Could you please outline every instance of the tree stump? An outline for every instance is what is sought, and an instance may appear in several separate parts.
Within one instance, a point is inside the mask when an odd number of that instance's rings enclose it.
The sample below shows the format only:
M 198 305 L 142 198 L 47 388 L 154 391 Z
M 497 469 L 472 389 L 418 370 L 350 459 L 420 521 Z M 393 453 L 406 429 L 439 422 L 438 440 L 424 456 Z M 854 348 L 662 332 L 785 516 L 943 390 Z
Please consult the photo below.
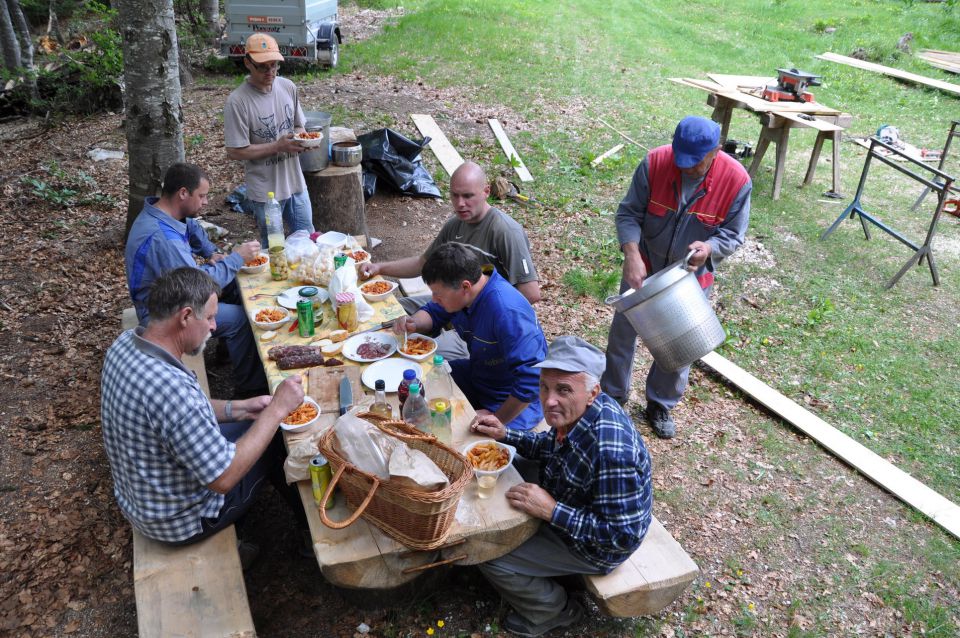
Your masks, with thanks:
M 362 167 L 358 165 L 353 167 L 341 167 L 330 164 L 321 172 L 305 172 L 304 175 L 313 211 L 313 224 L 317 231 L 335 230 L 350 235 L 368 235 L 367 231 L 362 183 Z

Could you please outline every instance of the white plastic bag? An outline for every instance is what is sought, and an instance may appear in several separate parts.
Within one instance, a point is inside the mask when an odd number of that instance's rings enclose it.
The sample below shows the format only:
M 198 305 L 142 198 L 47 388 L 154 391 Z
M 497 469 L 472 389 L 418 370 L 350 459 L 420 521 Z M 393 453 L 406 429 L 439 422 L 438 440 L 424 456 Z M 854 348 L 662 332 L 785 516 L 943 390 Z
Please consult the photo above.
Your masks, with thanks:
M 357 284 L 358 280 L 354 261 L 348 257 L 345 265 L 335 270 L 331 278 L 328 288 L 329 296 L 334 309 L 337 310 L 336 294 L 342 292 L 353 292 L 356 302 L 359 322 L 367 322 L 374 316 L 374 309 L 365 300 Z
M 334 425 L 334 429 L 344 455 L 345 459 L 364 472 L 378 476 L 382 480 L 387 481 L 390 476 L 387 460 L 389 457 L 374 440 L 373 434 L 382 435 L 381 431 L 370 423 L 356 416 L 359 408 L 355 408 L 338 418 Z
M 304 230 L 300 230 L 295 232 L 285 239 L 285 254 L 292 270 L 303 262 L 313 263 L 319 252 L 317 245 L 310 238 L 310 233 Z

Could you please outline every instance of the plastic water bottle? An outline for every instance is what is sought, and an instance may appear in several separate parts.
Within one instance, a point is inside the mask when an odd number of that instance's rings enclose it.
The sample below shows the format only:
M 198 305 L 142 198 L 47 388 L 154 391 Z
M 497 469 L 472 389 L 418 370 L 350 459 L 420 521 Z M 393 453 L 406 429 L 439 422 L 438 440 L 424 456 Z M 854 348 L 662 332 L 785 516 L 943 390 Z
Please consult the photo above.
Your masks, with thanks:
M 422 393 L 425 389 L 424 384 L 417 378 L 415 369 L 406 369 L 403 373 L 403 378 L 397 389 L 399 404 L 401 412 L 406 401 L 409 395 L 409 389 L 412 384 L 417 383 L 421 388 Z
M 425 381 L 429 390 L 426 394 L 427 403 L 431 417 L 431 431 L 442 443 L 450 444 L 452 436 L 452 409 L 453 381 L 448 367 L 442 355 L 435 355 L 433 359 L 433 368 L 427 375 Z
M 284 231 L 283 226 L 282 211 L 278 201 L 275 198 L 274 192 L 268 192 L 268 199 L 265 205 L 265 220 L 267 228 L 268 244 L 268 248 L 280 247 L 284 247 Z
M 430 413 L 425 400 L 420 392 L 420 385 L 416 383 L 410 384 L 409 394 L 402 410 L 402 416 L 404 421 L 414 426 L 422 432 L 429 433 L 431 421 Z

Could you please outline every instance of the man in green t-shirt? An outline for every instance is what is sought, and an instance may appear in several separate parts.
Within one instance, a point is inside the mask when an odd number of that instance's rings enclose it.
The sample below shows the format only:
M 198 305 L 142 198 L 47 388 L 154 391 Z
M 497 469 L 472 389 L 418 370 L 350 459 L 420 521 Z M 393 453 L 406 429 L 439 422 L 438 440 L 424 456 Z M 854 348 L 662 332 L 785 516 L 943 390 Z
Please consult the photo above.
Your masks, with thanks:
M 439 246 L 453 241 L 469 245 L 481 251 L 498 272 L 533 305 L 541 298 L 538 276 L 531 256 L 529 240 L 522 226 L 507 214 L 487 203 L 490 190 L 485 173 L 477 163 L 465 162 L 451 175 L 450 196 L 455 215 L 446 221 L 431 245 L 420 255 L 388 262 L 361 264 L 360 275 L 364 278 L 380 275 L 402 278 L 418 277 L 430 253 Z M 404 306 L 417 304 L 407 312 L 416 311 L 423 303 L 416 303 L 413 298 Z

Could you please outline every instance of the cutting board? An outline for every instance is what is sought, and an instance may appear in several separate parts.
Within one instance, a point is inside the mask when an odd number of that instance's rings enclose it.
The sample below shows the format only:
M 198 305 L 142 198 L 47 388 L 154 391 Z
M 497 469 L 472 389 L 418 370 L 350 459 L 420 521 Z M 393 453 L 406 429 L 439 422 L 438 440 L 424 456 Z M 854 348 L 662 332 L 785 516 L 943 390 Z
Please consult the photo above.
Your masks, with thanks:
M 309 396 L 315 400 L 319 405 L 322 413 L 339 413 L 339 388 L 340 380 L 346 375 L 350 380 L 354 398 L 354 404 L 360 403 L 363 396 L 363 387 L 361 381 L 361 366 L 344 365 L 332 367 L 317 367 L 309 369 Z

